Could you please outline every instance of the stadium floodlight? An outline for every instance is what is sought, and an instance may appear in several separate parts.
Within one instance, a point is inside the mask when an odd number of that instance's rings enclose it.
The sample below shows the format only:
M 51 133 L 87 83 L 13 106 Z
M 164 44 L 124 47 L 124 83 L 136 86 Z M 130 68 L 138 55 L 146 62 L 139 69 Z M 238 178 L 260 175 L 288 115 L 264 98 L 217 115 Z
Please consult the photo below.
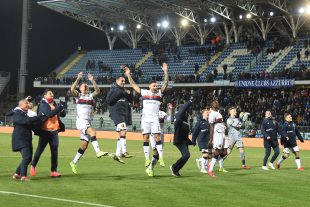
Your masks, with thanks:
M 269 14 L 271 17 L 274 16 L 274 12 L 272 10 Z
M 161 25 L 161 23 L 157 23 L 157 27 L 160 27 Z
M 114 27 L 111 27 L 110 30 L 113 31 L 114 31 Z
M 166 20 L 165 19 L 162 23 L 163 28 L 167 28 L 169 26 L 169 22 Z
M 211 17 L 210 21 L 213 23 L 217 20 L 216 19 L 215 17 Z
M 243 19 L 243 15 L 239 15 L 239 18 L 240 20 Z
M 189 22 L 188 21 L 187 19 L 182 19 L 181 22 L 182 27 L 183 26 L 187 26 Z
M 119 28 L 120 31 L 123 31 L 124 30 L 124 26 L 122 25 L 120 25 Z
M 208 22 L 207 18 L 205 18 L 204 21 L 206 24 Z
M 246 16 L 247 19 L 250 19 L 252 16 L 249 12 Z
M 300 14 L 303 14 L 305 11 L 306 10 L 302 7 L 298 10 Z
M 139 29 L 141 29 L 142 25 L 141 27 L 141 24 L 137 24 L 136 28 Z
M 306 10 L 307 10 L 307 13 L 310 13 L 310 6 L 308 6 Z

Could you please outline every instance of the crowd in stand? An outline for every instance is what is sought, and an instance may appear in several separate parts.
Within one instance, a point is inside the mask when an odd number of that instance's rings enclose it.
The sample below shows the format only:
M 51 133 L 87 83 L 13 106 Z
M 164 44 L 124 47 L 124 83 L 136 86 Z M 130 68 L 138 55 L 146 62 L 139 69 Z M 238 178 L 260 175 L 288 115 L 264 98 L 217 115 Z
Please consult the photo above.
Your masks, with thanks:
M 180 104 L 184 103 L 187 100 L 193 95 L 199 97 L 200 103 L 193 107 L 194 111 L 198 112 L 206 106 L 210 104 L 210 101 L 214 98 L 218 98 L 221 108 L 221 112 L 227 116 L 228 114 L 227 110 L 231 106 L 236 106 L 239 112 L 249 112 L 251 121 L 259 125 L 262 121 L 264 117 L 264 111 L 269 110 L 273 111 L 273 116 L 279 121 L 283 121 L 283 116 L 285 112 L 290 112 L 298 125 L 303 126 L 310 126 L 310 90 L 308 89 L 243 89 L 227 88 L 214 91 L 211 89 L 184 89 L 172 88 L 165 94 L 162 105 L 162 109 L 164 110 L 168 103 L 172 103 L 176 107 Z

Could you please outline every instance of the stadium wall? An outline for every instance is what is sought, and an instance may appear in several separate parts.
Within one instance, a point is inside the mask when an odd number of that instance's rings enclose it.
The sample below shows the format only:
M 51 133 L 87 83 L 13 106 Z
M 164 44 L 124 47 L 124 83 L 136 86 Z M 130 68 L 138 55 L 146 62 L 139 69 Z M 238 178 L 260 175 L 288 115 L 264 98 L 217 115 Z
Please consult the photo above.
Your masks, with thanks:
M 246 147 L 263 147 L 263 139 L 261 138 L 243 138 L 244 143 Z M 97 131 L 97 138 L 112 139 L 117 139 L 118 137 L 118 133 L 113 131 Z M 80 135 L 80 131 L 76 130 L 67 130 L 64 132 L 60 133 L 60 136 L 75 137 L 79 137 Z M 141 140 L 142 142 L 142 138 L 141 133 L 133 132 L 128 132 L 126 136 L 127 141 L 128 140 Z M 305 150 L 310 150 L 310 140 L 305 140 L 304 144 L 299 142 L 301 141 L 298 141 L 298 145 L 300 149 Z M 13 127 L 0 127 L 0 132 L 3 133 L 12 133 L 13 131 Z M 165 142 L 172 142 L 173 136 L 173 134 L 165 134 Z

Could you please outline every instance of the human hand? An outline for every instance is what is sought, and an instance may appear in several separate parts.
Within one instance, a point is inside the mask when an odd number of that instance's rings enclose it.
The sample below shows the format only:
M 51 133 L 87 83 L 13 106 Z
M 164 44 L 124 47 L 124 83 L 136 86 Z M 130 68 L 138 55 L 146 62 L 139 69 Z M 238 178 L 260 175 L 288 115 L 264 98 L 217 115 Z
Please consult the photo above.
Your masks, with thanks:
M 126 75 L 127 77 L 130 76 L 130 70 L 126 65 L 123 70 L 124 70 L 125 77 Z
M 164 72 L 165 73 L 169 72 L 168 71 L 168 65 L 165 63 L 162 64 L 162 69 Z
M 78 77 L 76 78 L 81 79 L 83 76 L 83 72 L 79 72 L 78 75 Z
M 93 76 L 89 73 L 88 75 L 88 79 L 89 81 L 93 81 L 94 80 Z

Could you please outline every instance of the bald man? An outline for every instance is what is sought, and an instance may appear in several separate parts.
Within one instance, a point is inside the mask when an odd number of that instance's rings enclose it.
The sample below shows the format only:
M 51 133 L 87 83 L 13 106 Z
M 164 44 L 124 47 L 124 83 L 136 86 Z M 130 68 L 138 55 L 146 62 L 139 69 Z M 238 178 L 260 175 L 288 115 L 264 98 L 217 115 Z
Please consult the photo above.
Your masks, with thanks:
M 34 127 L 34 123 L 40 122 L 45 120 L 46 115 L 42 114 L 38 116 L 30 117 L 27 114 L 29 108 L 29 104 L 28 100 L 23 99 L 19 101 L 18 107 L 13 110 L 13 114 L 12 119 L 14 128 L 12 136 L 12 151 L 16 152 L 20 152 L 22 156 L 22 160 L 18 167 L 13 175 L 13 179 L 18 179 L 22 181 L 29 181 L 29 178 L 27 176 L 27 168 L 31 161 L 33 149 L 32 144 L 32 131 L 31 131 Z

